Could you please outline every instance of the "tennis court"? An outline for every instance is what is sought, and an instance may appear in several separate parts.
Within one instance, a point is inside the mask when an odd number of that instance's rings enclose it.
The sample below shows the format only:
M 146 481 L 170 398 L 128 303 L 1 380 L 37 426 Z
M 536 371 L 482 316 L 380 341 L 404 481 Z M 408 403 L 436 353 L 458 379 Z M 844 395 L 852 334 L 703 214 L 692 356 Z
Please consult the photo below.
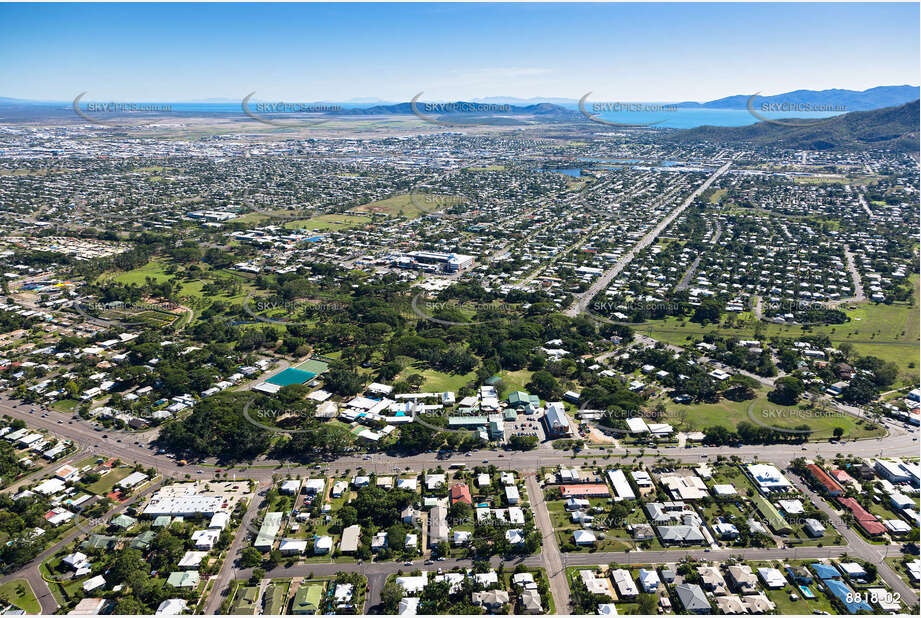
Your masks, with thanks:
M 328 369 L 328 363 L 314 359 L 310 359 L 296 366 L 297 369 L 304 371 L 311 372 L 315 375 L 318 375 L 324 372 Z
M 303 384 L 314 378 L 318 374 L 294 368 L 288 368 L 265 381 L 267 382 L 282 387 L 293 384 Z

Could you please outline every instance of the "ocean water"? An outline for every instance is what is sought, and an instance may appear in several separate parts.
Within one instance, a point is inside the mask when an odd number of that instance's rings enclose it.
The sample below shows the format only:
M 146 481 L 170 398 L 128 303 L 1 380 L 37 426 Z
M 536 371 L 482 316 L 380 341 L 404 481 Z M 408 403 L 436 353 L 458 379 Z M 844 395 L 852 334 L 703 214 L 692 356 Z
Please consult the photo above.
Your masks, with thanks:
M 761 122 L 764 118 L 781 119 L 795 118 L 820 119 L 840 114 L 835 112 L 762 112 L 756 108 L 757 117 L 745 109 L 681 108 L 675 111 L 635 111 L 603 112 L 596 114 L 597 118 L 610 122 L 639 127 L 688 129 L 705 125 L 724 126 L 743 126 Z M 169 106 L 170 112 L 185 114 L 242 114 L 241 102 L 182 103 L 148 103 L 148 105 Z M 339 105 L 343 110 L 369 106 L 355 103 L 328 103 L 325 105 Z M 577 104 L 565 104 L 561 106 L 574 111 L 578 111 Z M 70 109 L 70 104 L 50 104 L 59 109 Z M 85 109 L 90 101 L 89 97 L 81 103 L 81 109 Z M 249 108 L 255 113 L 257 101 L 252 101 Z M 124 116 L 125 114 L 114 113 L 111 117 Z M 615 163 L 630 163 L 624 160 Z M 591 106 L 587 106 L 587 110 L 591 113 Z M 592 122 L 586 118 L 585 123 Z M 100 104 L 106 101 L 95 101 Z
M 761 119 L 746 110 L 701 108 L 697 109 L 682 109 L 670 112 L 648 112 L 642 111 L 602 112 L 596 116 L 603 120 L 629 125 L 641 125 L 656 128 L 667 128 L 688 129 L 706 125 L 721 126 L 744 126 L 762 122 L 764 118 L 776 119 L 805 118 L 810 120 L 830 117 L 840 114 L 833 112 L 812 113 L 796 112 L 766 112 L 755 109 Z
M 575 177 L 581 177 L 581 168 L 566 168 L 564 169 L 541 169 L 536 171 L 543 172 L 548 172 L 561 173 L 568 176 Z

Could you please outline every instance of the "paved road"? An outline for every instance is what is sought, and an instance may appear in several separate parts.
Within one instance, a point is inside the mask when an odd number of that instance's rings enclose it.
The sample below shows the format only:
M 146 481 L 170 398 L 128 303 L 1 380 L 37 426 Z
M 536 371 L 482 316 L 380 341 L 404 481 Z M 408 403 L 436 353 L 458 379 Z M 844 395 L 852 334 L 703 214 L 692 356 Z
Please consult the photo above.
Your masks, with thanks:
M 730 161 L 723 165 L 692 193 L 686 199 L 683 203 L 664 218 L 609 269 L 585 292 L 578 296 L 574 304 L 564 312 L 571 317 L 584 312 L 591 301 L 599 292 L 607 287 L 610 283 L 632 260 L 639 252 L 656 240 L 665 228 L 678 216 L 704 191 L 720 176 L 728 170 L 732 162 Z
M 740 557 L 747 560 L 783 560 L 816 559 L 835 557 L 848 552 L 850 548 L 846 546 L 827 546 L 823 547 L 779 548 L 740 548 L 722 549 L 707 551 L 703 549 L 684 549 L 622 552 L 571 553 L 564 554 L 567 567 L 575 566 L 602 565 L 611 563 L 622 564 L 658 564 L 673 563 L 689 558 L 700 561 L 716 561 L 727 560 L 733 557 Z
M 857 189 L 857 197 L 859 202 L 861 206 L 864 210 L 869 218 L 871 219 L 875 218 L 875 216 L 868 204 L 863 193 L 862 189 Z
M 676 291 L 682 291 L 688 287 L 691 279 L 697 271 L 700 262 L 703 256 L 702 255 L 698 255 L 689 267 L 675 288 Z M 722 230 L 721 224 L 717 220 L 716 225 L 716 229 L 713 236 L 709 242 L 711 245 L 715 245 L 721 236 Z
M 899 554 L 900 545 L 896 545 L 896 551 L 892 551 L 892 546 L 881 546 L 870 544 L 853 528 L 847 524 L 825 499 L 817 494 L 796 475 L 790 475 L 791 481 L 808 497 L 809 501 L 829 516 L 829 520 L 838 533 L 847 541 L 848 554 L 855 555 L 868 562 L 877 565 L 879 574 L 894 592 L 898 592 L 906 603 L 913 605 L 918 603 L 918 592 L 903 581 L 897 574 L 884 560 L 890 553 L 894 556 Z
M 547 449 L 525 452 L 486 450 L 472 453 L 470 457 L 455 454 L 445 457 L 430 453 L 408 456 L 376 454 L 372 460 L 361 456 L 344 457 L 325 463 L 327 474 L 361 468 L 381 474 L 402 470 L 418 471 L 439 465 L 446 467 L 451 463 L 471 464 L 485 457 L 500 468 L 525 474 L 537 524 L 545 540 L 543 553 L 518 561 L 530 566 L 543 566 L 547 569 L 555 602 L 561 610 L 569 605 L 569 589 L 564 570 L 568 564 L 605 564 L 612 561 L 660 563 L 678 560 L 685 552 L 647 552 L 576 554 L 561 554 L 550 530 L 549 518 L 535 477 L 526 473 L 544 466 L 590 462 L 608 454 L 637 455 L 638 449 L 585 449 L 579 457 Z M 820 442 L 801 445 L 744 446 L 737 448 L 713 447 L 643 449 L 644 456 L 636 458 L 652 465 L 659 456 L 666 456 L 686 462 L 695 462 L 720 455 L 735 455 L 743 459 L 756 458 L 785 468 L 796 457 L 833 457 L 840 451 L 863 457 L 886 456 L 918 456 L 917 432 L 905 430 L 895 423 L 889 423 L 890 434 L 887 438 L 836 443 Z M 135 446 L 127 439 L 117 442 L 115 436 L 105 439 L 85 423 L 57 424 L 57 416 L 68 416 L 52 412 L 44 420 L 39 413 L 29 414 L 32 407 L 0 399 L 0 413 L 25 420 L 32 426 L 70 439 L 82 448 L 155 468 L 164 476 L 178 478 L 190 473 L 193 478 L 210 478 L 217 462 L 212 461 L 197 465 L 180 466 L 164 455 L 157 455 L 155 450 Z M 392 563 L 330 563 L 305 564 L 290 568 L 279 567 L 269 575 L 282 576 L 331 575 L 338 571 L 359 571 L 369 576 L 369 602 L 377 604 L 386 575 L 401 567 Z M 689 552 L 695 557 L 712 560 L 741 553 L 762 559 L 777 557 L 818 558 L 844 551 L 832 548 L 797 548 L 789 549 L 724 550 Z M 206 612 L 218 609 L 230 579 L 249 578 L 249 570 L 238 570 L 237 560 L 245 535 L 241 533 L 234 540 L 206 604 Z M 73 539 L 75 531 L 47 550 L 27 567 L 0 580 L 26 578 L 40 598 L 44 613 L 52 613 L 58 607 L 37 570 L 37 565 Z M 266 486 L 274 473 L 311 474 L 312 468 L 269 460 L 258 460 L 251 465 L 235 466 L 231 472 L 239 478 L 250 478 Z M 853 553 L 880 565 L 880 575 L 908 601 L 918 596 L 883 563 L 879 548 L 864 542 L 852 531 L 848 537 Z M 447 561 L 432 567 L 471 566 L 471 561 Z M 249 523 L 256 514 L 255 497 L 243 521 Z M 115 507 L 109 517 L 126 508 L 128 504 Z
M 214 582 L 203 611 L 204 614 L 215 614 L 229 591 L 228 587 L 232 579 L 242 553 L 244 541 L 248 539 L 248 531 L 253 520 L 257 514 L 264 495 L 271 485 L 268 481 L 263 481 L 255 488 L 255 494 L 250 501 L 240 525 L 228 550 L 224 561 L 219 572 L 213 578 Z
M 681 291 L 687 288 L 689 285 L 690 280 L 694 275 L 703 256 L 698 255 L 689 267 L 675 288 L 676 291 Z
M 39 570 L 39 565 L 65 547 L 80 535 L 85 534 L 82 528 L 78 525 L 56 542 L 38 555 L 34 559 L 17 571 L 13 573 L 0 578 L 0 584 L 16 579 L 22 578 L 27 580 L 38 598 L 42 608 L 42 614 L 49 615 L 55 613 L 59 606 L 51 591 Z M 124 503 L 118 504 L 108 511 L 104 517 L 108 519 L 117 515 L 136 503 L 144 499 L 162 485 L 163 478 L 147 487 L 141 492 Z
M 860 275 L 855 263 L 853 253 L 846 247 L 845 252 L 847 267 L 853 281 L 855 293 L 854 297 L 844 300 L 844 302 L 861 302 L 866 301 L 866 296 L 865 296 Z
M 549 579 L 550 590 L 552 595 L 557 613 L 568 614 L 571 609 L 570 590 L 565 571 L 564 563 L 545 501 L 535 473 L 526 475 L 527 490 L 533 514 L 542 539 L 541 546 L 542 550 L 541 554 L 542 564 Z
M 436 562 L 431 565 L 424 565 L 423 560 L 417 559 L 412 566 L 404 566 L 400 563 L 388 562 L 313 562 L 294 565 L 290 567 L 282 565 L 266 572 L 266 578 L 319 577 L 329 577 L 341 572 L 359 572 L 367 578 L 369 588 L 365 610 L 368 613 L 375 613 L 375 607 L 380 603 L 381 591 L 387 577 L 401 570 L 404 574 L 416 570 L 435 571 L 440 568 L 447 571 L 458 568 L 471 568 L 474 561 L 467 559 L 452 559 Z M 498 556 L 493 556 L 489 562 L 494 569 L 503 564 L 506 570 L 512 570 L 520 564 L 532 567 L 542 566 L 540 554 L 526 557 L 518 557 L 507 561 Z M 235 572 L 235 580 L 245 580 L 252 576 L 253 569 L 242 569 Z
M 885 447 L 886 456 L 917 457 L 919 443 L 911 441 L 918 433 L 897 429 L 884 441 L 873 439 L 837 443 L 813 442 L 806 445 L 772 445 L 769 450 L 755 445 L 736 448 L 716 447 L 697 447 L 685 449 L 659 448 L 631 449 L 635 453 L 642 449 L 651 463 L 658 454 L 686 461 L 699 461 L 700 457 L 732 454 L 741 457 L 754 457 L 784 466 L 797 457 L 821 455 L 828 458 L 845 451 L 858 457 L 877 457 Z M 486 457 L 499 469 L 511 471 L 535 470 L 539 467 L 573 463 L 572 455 L 550 449 L 522 452 L 493 450 L 474 451 L 469 458 L 459 453 L 443 457 L 434 452 L 403 456 L 380 453 L 368 459 L 360 455 L 345 456 L 322 464 L 331 472 L 361 468 L 381 474 L 390 473 L 395 469 L 419 471 L 439 465 L 446 467 L 451 463 L 473 464 Z M 166 476 L 180 479 L 187 473 L 193 478 L 211 476 L 214 466 L 223 467 L 222 463 L 212 459 L 196 464 L 183 466 L 151 449 L 139 448 L 123 440 L 120 444 L 111 437 L 107 440 L 83 423 L 57 425 L 53 412 L 44 420 L 37 414 L 29 414 L 26 404 L 13 408 L 0 396 L 0 413 L 25 420 L 33 427 L 67 438 L 95 452 L 117 457 L 126 462 L 137 462 L 146 467 L 153 467 Z M 280 471 L 305 474 L 309 473 L 310 467 L 264 458 L 231 468 L 239 478 L 250 478 L 257 481 L 270 480 L 272 475 Z M 602 457 L 605 453 L 627 454 L 628 448 L 602 450 L 588 449 L 581 454 L 585 457 Z

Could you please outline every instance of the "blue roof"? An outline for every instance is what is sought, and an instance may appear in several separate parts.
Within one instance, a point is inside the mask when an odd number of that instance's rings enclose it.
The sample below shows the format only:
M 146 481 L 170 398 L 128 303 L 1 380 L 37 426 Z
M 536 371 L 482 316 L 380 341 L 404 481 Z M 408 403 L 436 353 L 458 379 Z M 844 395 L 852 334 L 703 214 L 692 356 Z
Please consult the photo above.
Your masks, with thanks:
M 835 567 L 821 563 L 812 563 L 811 567 L 818 577 L 824 580 L 831 579 L 836 579 L 842 577 Z
M 840 602 L 844 604 L 848 612 L 853 614 L 859 611 L 872 611 L 872 608 L 866 602 L 854 600 L 854 591 L 846 584 L 839 580 L 830 579 L 825 582 L 829 590 Z

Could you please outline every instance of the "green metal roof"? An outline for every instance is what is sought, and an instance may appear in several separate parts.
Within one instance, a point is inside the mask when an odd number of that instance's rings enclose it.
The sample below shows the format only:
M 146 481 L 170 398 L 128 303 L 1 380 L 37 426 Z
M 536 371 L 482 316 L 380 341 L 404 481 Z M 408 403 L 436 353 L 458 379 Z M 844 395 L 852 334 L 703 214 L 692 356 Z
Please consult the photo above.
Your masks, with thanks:
M 753 496 L 753 500 L 759 512 L 764 517 L 775 532 L 789 531 L 791 528 L 783 518 L 776 508 L 764 497 L 757 493 Z

